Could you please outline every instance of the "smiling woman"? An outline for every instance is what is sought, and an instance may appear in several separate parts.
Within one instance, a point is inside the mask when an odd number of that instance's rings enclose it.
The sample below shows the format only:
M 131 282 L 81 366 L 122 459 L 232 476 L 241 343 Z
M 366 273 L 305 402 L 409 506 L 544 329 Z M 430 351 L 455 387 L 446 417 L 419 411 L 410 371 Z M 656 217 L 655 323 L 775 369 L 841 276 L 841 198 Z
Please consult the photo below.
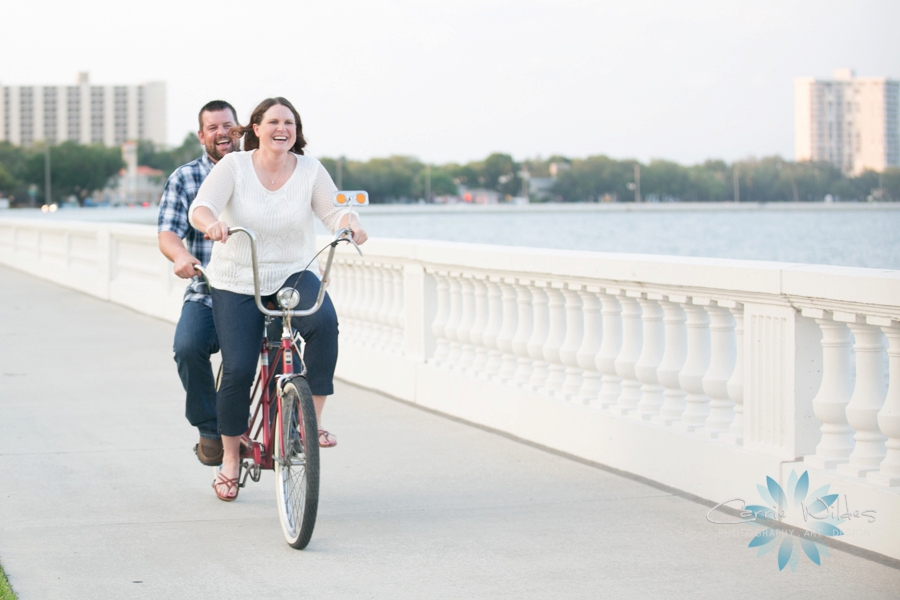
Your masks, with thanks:
M 305 146 L 300 118 L 295 108 L 285 98 L 271 98 L 261 102 L 253 112 L 248 126 L 231 130 L 243 133 L 245 152 L 230 153 L 218 162 L 202 185 L 189 211 L 190 224 L 218 243 L 214 245 L 208 271 L 212 284 L 213 314 L 222 355 L 223 375 L 216 401 L 219 428 L 224 448 L 223 465 L 215 486 L 217 497 L 228 502 L 236 498 L 240 436 L 247 427 L 250 391 L 263 332 L 263 316 L 254 305 L 254 283 L 248 262 L 250 255 L 247 238 L 229 239 L 229 225 L 249 227 L 257 236 L 261 260 L 259 287 L 266 300 L 287 286 L 314 297 L 319 285 L 313 214 L 331 231 L 351 227 L 354 241 L 360 245 L 367 237 L 354 212 L 333 206 L 332 199 L 336 187 L 320 161 L 302 154 Z M 327 396 L 333 393 L 333 375 L 337 358 L 337 317 L 327 293 L 319 311 L 291 321 L 306 343 L 307 380 L 313 395 L 320 447 L 333 447 L 337 442 L 334 436 L 322 428 L 321 414 Z

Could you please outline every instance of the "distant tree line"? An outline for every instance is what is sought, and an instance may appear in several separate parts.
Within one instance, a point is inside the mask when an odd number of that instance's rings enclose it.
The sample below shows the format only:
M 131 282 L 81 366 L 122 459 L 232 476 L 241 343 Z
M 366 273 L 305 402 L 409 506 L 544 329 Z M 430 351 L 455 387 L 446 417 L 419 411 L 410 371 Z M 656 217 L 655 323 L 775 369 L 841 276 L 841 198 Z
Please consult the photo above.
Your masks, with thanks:
M 718 159 L 687 167 L 667 160 L 652 160 L 647 165 L 631 159 L 619 160 L 601 155 L 578 159 L 557 156 L 516 161 L 508 154 L 494 153 L 482 160 L 461 164 L 428 165 L 407 155 L 361 161 L 321 157 L 321 162 L 343 189 L 366 189 L 374 203 L 419 201 L 430 191 L 431 197 L 460 195 L 461 189 L 489 189 L 504 198 L 527 195 L 531 201 L 593 202 L 608 201 L 635 201 L 636 165 L 640 172 L 640 195 L 644 201 L 727 201 L 735 199 L 735 181 L 740 201 L 821 201 L 830 195 L 836 199 L 864 201 L 871 198 L 900 201 L 900 168 L 892 168 L 880 174 L 870 170 L 851 178 L 827 163 L 792 162 L 776 156 L 727 163 Z M 69 142 L 51 147 L 52 192 L 55 201 L 74 194 L 81 199 L 102 186 L 123 167 L 120 149 L 100 146 L 82 146 Z M 0 194 L 25 199 L 29 189 L 36 189 L 38 203 L 44 203 L 44 150 L 40 145 L 27 149 L 0 142 Z M 203 150 L 194 133 L 189 133 L 178 148 L 164 149 L 145 141 L 138 144 L 138 164 L 162 170 L 166 177 L 176 168 L 202 155 Z M 541 193 L 529 192 L 528 180 L 543 179 Z
M 565 201 L 595 201 L 607 195 L 624 201 L 635 200 L 635 190 L 629 185 L 635 182 L 635 164 L 640 165 L 640 192 L 644 200 L 713 201 L 734 200 L 737 182 L 737 197 L 742 201 L 762 202 L 777 201 L 822 201 L 829 194 L 836 199 L 865 201 L 871 196 L 879 200 L 884 189 L 884 200 L 900 200 L 900 168 L 888 169 L 883 175 L 869 170 L 855 177 L 847 177 L 838 169 L 827 163 L 799 162 L 787 161 L 777 156 L 739 161 L 729 164 L 719 160 L 711 160 L 694 166 L 683 166 L 666 160 L 655 160 L 646 165 L 627 160 L 619 161 L 602 156 L 570 161 L 570 167 L 560 173 L 552 189 L 553 194 Z
M 552 182 L 541 196 L 530 194 L 530 201 L 597 202 L 604 200 L 626 202 L 635 200 L 635 166 L 639 166 L 640 194 L 644 201 L 729 201 L 735 199 L 735 180 L 740 201 L 764 202 L 775 201 L 821 201 L 830 194 L 834 199 L 863 201 L 872 197 L 885 200 L 900 201 L 900 168 L 890 168 L 883 175 L 869 170 L 856 177 L 845 176 L 840 170 L 826 163 L 792 162 L 776 156 L 759 159 L 749 159 L 728 164 L 720 160 L 710 160 L 698 165 L 684 166 L 671 161 L 655 160 L 646 165 L 634 160 L 618 160 L 600 155 L 577 160 L 555 155 L 546 159 L 532 159 L 516 162 L 507 154 L 494 153 L 484 160 L 461 164 L 453 163 L 430 167 L 430 188 L 433 196 L 458 195 L 460 186 L 492 190 L 504 197 L 520 196 L 528 193 L 523 178 L 551 178 L 551 170 L 555 171 Z M 425 197 L 426 165 L 414 158 L 395 156 L 367 161 L 342 161 L 340 169 L 343 189 L 367 189 L 373 202 L 409 201 Z M 336 181 L 338 171 L 337 159 L 326 158 L 321 160 Z
M 50 147 L 51 189 L 52 198 L 45 198 L 45 147 L 40 143 L 26 149 L 6 142 L 0 142 L 0 197 L 6 196 L 12 199 L 14 204 L 30 204 L 33 197 L 35 205 L 58 203 L 72 196 L 76 197 L 81 205 L 93 191 L 103 189 L 111 178 L 125 166 L 120 148 L 100 145 L 82 145 L 68 141 Z M 138 164 L 160 169 L 167 176 L 180 165 L 201 156 L 203 150 L 194 133 L 185 138 L 181 146 L 173 149 L 161 149 L 146 141 L 138 142 Z
M 118 172 L 124 165 L 121 158 L 121 150 L 117 148 L 107 148 L 101 145 L 82 145 L 68 141 L 50 148 L 52 200 L 45 198 L 45 149 L 41 144 L 27 149 L 0 141 L 0 196 L 8 196 L 15 203 L 26 204 L 33 200 L 36 205 L 47 204 L 74 195 L 82 201 L 94 190 L 103 188 L 111 176 Z
M 166 179 L 177 168 L 202 156 L 204 150 L 197 137 L 197 133 L 187 133 L 180 146 L 169 149 L 162 148 L 149 141 L 138 141 L 137 156 L 138 164 L 161 170 Z

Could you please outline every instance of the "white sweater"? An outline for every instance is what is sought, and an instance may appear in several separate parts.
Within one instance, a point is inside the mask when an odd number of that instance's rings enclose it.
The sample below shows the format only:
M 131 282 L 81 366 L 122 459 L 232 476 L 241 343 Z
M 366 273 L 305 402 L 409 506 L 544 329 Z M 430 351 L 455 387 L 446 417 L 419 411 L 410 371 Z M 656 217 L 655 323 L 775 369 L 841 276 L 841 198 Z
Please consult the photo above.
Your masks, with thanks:
M 251 230 L 257 237 L 261 294 L 267 295 L 276 292 L 290 275 L 307 268 L 318 275 L 318 264 L 313 258 L 317 252 L 313 213 L 322 221 L 328 230 L 335 232 L 343 215 L 350 211 L 333 206 L 334 184 L 326 170 L 317 159 L 297 154 L 296 168 L 285 184 L 277 191 L 268 191 L 257 178 L 252 162 L 253 151 L 229 153 L 218 162 L 204 181 L 189 209 L 189 221 L 194 225 L 194 211 L 201 206 L 209 208 L 218 220 L 226 222 L 229 227 L 242 226 Z M 249 237 L 242 233 L 236 233 L 224 243 L 215 243 L 207 272 L 213 287 L 247 295 L 253 295 L 253 275 Z

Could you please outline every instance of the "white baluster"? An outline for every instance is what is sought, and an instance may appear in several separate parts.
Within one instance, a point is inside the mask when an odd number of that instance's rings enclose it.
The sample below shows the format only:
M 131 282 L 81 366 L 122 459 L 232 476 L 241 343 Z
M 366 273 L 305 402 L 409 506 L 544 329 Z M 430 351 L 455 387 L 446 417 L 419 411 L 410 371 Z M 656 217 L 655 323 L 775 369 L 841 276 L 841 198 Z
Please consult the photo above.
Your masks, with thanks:
M 855 446 L 849 457 L 848 463 L 837 465 L 838 473 L 854 477 L 860 477 L 871 471 L 877 471 L 886 452 L 885 443 L 887 437 L 878 430 L 877 413 L 882 407 L 886 397 L 883 362 L 885 346 L 881 329 L 857 319 L 848 324 L 855 337 L 854 351 L 856 356 L 856 377 L 854 391 L 846 408 L 848 424 L 856 430 L 854 437 Z M 847 317 L 834 312 L 835 320 Z
M 687 345 L 686 316 L 682 306 L 687 300 L 686 296 L 669 295 L 667 300 L 660 301 L 664 315 L 663 320 L 665 331 L 665 352 L 657 370 L 657 376 L 660 383 L 664 386 L 663 399 L 663 404 L 660 408 L 659 413 L 650 419 L 654 423 L 667 426 L 680 420 L 685 407 L 685 391 L 680 387 L 679 376 L 687 357 Z
M 658 302 L 663 297 L 658 294 L 647 293 L 638 299 L 641 309 L 642 333 L 643 337 L 641 353 L 634 367 L 636 379 L 642 383 L 640 400 L 637 405 L 637 410 L 630 414 L 637 419 L 648 420 L 658 413 L 663 403 L 664 398 L 663 394 L 664 390 L 658 379 L 657 370 L 661 363 L 665 350 L 665 326 L 663 322 L 663 311 Z
M 364 334 L 363 311 L 365 300 L 365 270 L 361 262 L 355 262 L 352 264 L 353 270 L 352 281 L 353 290 L 349 300 L 350 315 L 354 323 L 354 328 L 356 332 L 356 338 L 360 342 Z
M 376 346 L 381 335 L 381 326 L 379 322 L 379 311 L 382 300 L 381 291 L 381 283 L 380 270 L 377 263 L 370 262 L 366 264 L 366 269 L 368 273 L 368 282 L 367 297 L 365 315 L 365 324 L 366 332 L 364 337 L 365 345 L 372 347 Z
M 500 331 L 503 319 L 502 306 L 502 294 L 499 282 L 500 278 L 492 275 L 486 279 L 488 308 L 488 321 L 483 335 L 482 341 L 488 352 L 488 357 L 484 369 L 481 374 L 482 378 L 489 379 L 495 376 L 499 371 L 502 360 L 502 355 L 497 346 L 497 337 Z
M 374 338 L 375 304 L 377 296 L 376 295 L 374 277 L 374 265 L 371 263 L 363 263 L 362 266 L 364 273 L 363 296 L 360 308 L 360 315 L 362 323 L 362 327 L 360 339 L 360 344 L 370 346 Z
M 581 344 L 576 354 L 577 363 L 582 370 L 583 383 L 577 394 L 576 402 L 583 405 L 591 405 L 598 401 L 602 385 L 601 375 L 597 370 L 596 362 L 601 345 L 602 335 L 602 326 L 601 303 L 598 296 L 600 288 L 594 285 L 588 285 L 578 292 L 581 297 L 584 333 Z
M 531 376 L 528 384 L 522 387 L 536 392 L 544 387 L 548 373 L 548 365 L 543 356 L 543 349 L 549 333 L 549 311 L 548 304 L 549 300 L 546 292 L 547 282 L 537 280 L 532 283 L 531 291 L 532 295 L 532 307 L 533 323 L 532 332 L 527 343 L 528 355 L 533 361 Z
M 385 350 L 392 351 L 391 347 L 390 308 L 393 303 L 392 295 L 393 291 L 393 283 L 390 277 L 389 265 L 378 263 L 376 267 L 375 278 L 377 282 L 376 287 L 376 326 L 375 330 L 376 334 L 372 346 Z
M 445 335 L 447 338 L 450 346 L 446 364 L 449 369 L 454 370 L 458 368 L 462 350 L 462 346 L 459 339 L 457 331 L 462 318 L 462 299 L 461 292 L 462 286 L 459 272 L 449 272 L 449 287 L 450 311 L 445 329 Z
M 621 392 L 618 399 L 618 403 L 610 409 L 614 414 L 627 415 L 635 410 L 640 400 L 640 393 L 641 383 L 637 380 L 634 368 L 642 349 L 643 337 L 640 305 L 635 298 L 641 295 L 635 292 L 627 292 L 618 299 L 622 307 L 621 317 L 622 323 L 622 345 L 618 356 L 615 361 L 616 372 L 621 378 Z
M 733 301 L 720 301 L 718 305 L 728 307 L 735 320 L 735 335 L 736 343 L 735 368 L 727 384 L 728 397 L 734 402 L 734 418 L 728 432 L 720 435 L 718 439 L 737 445 L 743 445 L 744 412 L 743 401 L 744 380 L 743 375 L 743 361 L 744 325 L 743 304 Z
M 560 349 L 560 360 L 565 366 L 565 377 L 562 387 L 561 393 L 557 394 L 557 398 L 564 401 L 569 400 L 574 401 L 577 396 L 583 382 L 582 371 L 577 360 L 577 353 L 584 336 L 584 315 L 582 311 L 582 303 L 579 291 L 583 289 L 580 284 L 570 283 L 565 286 L 562 292 L 565 299 L 566 323 L 566 334 Z
M 710 363 L 702 382 L 704 392 L 710 397 L 709 413 L 704 426 L 697 433 L 705 437 L 714 438 L 727 432 L 734 419 L 734 404 L 728 395 L 727 384 L 734 370 L 736 355 L 735 322 L 729 309 L 717 305 L 716 301 L 708 301 L 707 310 L 710 317 L 710 342 L 711 354 Z
M 327 285 L 327 292 L 332 302 L 340 324 L 342 333 L 349 334 L 351 328 L 346 327 L 347 321 L 343 320 L 346 313 L 346 267 L 340 259 L 335 259 L 332 266 L 331 278 Z
M 340 259 L 335 259 L 332 265 L 332 271 L 326 288 L 328 293 L 337 312 L 340 313 L 343 308 L 344 289 L 346 284 L 345 277 L 346 267 Z
M 868 317 L 867 322 L 874 325 L 882 325 L 882 329 L 888 341 L 889 377 L 889 385 L 883 407 L 878 413 L 877 420 L 881 433 L 887 436 L 886 449 L 886 454 L 880 465 L 879 471 L 867 473 L 867 480 L 877 485 L 888 487 L 900 486 L 900 324 L 885 318 Z
M 517 362 L 512 346 L 512 340 L 516 333 L 518 312 L 517 295 L 514 285 L 515 277 L 504 277 L 500 284 L 502 295 L 502 326 L 497 338 L 497 347 L 502 352 L 501 367 L 494 380 L 498 382 L 506 382 L 513 378 L 516 370 Z
M 697 303 L 703 301 L 699 299 L 684 305 L 687 318 L 687 355 L 685 364 L 679 376 L 679 383 L 687 393 L 685 400 L 685 409 L 679 422 L 674 424 L 675 428 L 682 431 L 692 432 L 703 426 L 709 413 L 709 398 L 703 390 L 703 379 L 708 369 L 710 361 L 710 341 L 709 318 L 705 309 Z
M 434 278 L 436 283 L 437 299 L 438 304 L 435 318 L 432 325 L 432 331 L 435 337 L 435 350 L 433 356 L 429 362 L 439 366 L 444 364 L 449 354 L 449 341 L 446 337 L 445 332 L 450 309 L 449 288 L 449 283 L 446 272 L 439 272 L 435 271 L 430 273 Z
M 616 404 L 621 393 L 621 379 L 616 371 L 615 362 L 620 352 L 622 344 L 622 332 L 621 305 L 616 297 L 622 292 L 618 289 L 610 288 L 600 295 L 602 307 L 601 312 L 603 325 L 602 326 L 603 333 L 600 349 L 595 361 L 598 371 L 602 374 L 600 395 L 593 407 L 600 409 L 605 409 Z
M 821 423 L 821 439 L 816 448 L 816 454 L 804 458 L 805 464 L 821 469 L 831 469 L 842 463 L 846 463 L 854 447 L 853 432 L 847 421 L 846 409 L 853 392 L 853 381 L 850 331 L 844 323 L 834 321 L 830 312 L 814 309 L 803 309 L 803 316 L 815 318 L 822 332 L 822 381 L 813 402 L 814 413 Z
M 472 282 L 474 290 L 475 308 L 475 319 L 472 326 L 471 340 L 475 349 L 475 354 L 470 371 L 471 376 L 481 377 L 486 365 L 488 356 L 488 350 L 484 343 L 484 335 L 488 322 L 489 315 L 488 290 L 484 275 L 474 275 Z
M 404 287 L 402 267 L 393 264 L 390 269 L 391 281 L 393 285 L 393 304 L 390 310 L 390 325 L 392 329 L 393 346 L 399 354 L 403 353 L 404 328 L 405 318 Z
M 528 353 L 527 345 L 533 330 L 532 298 L 529 279 L 517 278 L 515 283 L 517 308 L 517 328 L 511 344 L 516 357 L 516 369 L 511 384 L 519 388 L 530 380 L 531 373 L 531 360 Z
M 548 374 L 541 392 L 554 396 L 561 391 L 565 376 L 565 366 L 561 363 L 559 353 L 566 334 L 566 325 L 565 300 L 561 291 L 563 283 L 553 282 L 545 289 L 548 296 L 549 325 L 548 336 L 543 347 L 543 356 L 548 364 Z
M 468 274 L 464 274 L 461 278 L 461 294 L 462 298 L 461 303 L 462 317 L 459 325 L 457 329 L 457 335 L 462 345 L 458 368 L 462 371 L 468 371 L 472 368 L 475 357 L 475 347 L 473 344 L 473 325 L 476 317 L 475 310 L 475 302 L 473 278 Z
M 358 286 L 358 270 L 355 264 L 348 262 L 344 263 L 344 269 L 342 276 L 344 283 L 341 294 L 341 310 L 339 314 L 341 320 L 342 332 L 348 334 L 354 339 L 358 338 L 357 309 L 357 303 L 356 298 Z M 349 322 L 351 328 L 347 329 L 344 324 Z
M 394 288 L 392 272 L 392 266 L 383 262 L 380 268 L 382 283 L 382 301 L 379 308 L 379 320 L 381 324 L 381 338 L 379 346 L 390 352 L 397 352 L 401 349 L 392 345 L 394 338 L 393 333 L 393 327 L 391 321 L 391 312 L 394 302 Z

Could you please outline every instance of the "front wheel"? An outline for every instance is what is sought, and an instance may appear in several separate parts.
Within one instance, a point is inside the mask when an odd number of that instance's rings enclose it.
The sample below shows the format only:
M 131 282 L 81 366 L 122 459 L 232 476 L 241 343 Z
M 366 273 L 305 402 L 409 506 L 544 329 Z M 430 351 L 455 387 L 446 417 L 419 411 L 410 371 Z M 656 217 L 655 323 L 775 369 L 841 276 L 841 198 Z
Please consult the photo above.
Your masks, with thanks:
M 287 543 L 295 549 L 304 549 L 310 541 L 315 524 L 317 512 L 319 484 L 319 450 L 317 425 L 312 395 L 305 378 L 297 377 L 285 384 L 275 428 L 274 447 L 274 467 L 276 483 L 276 499 L 281 526 Z

